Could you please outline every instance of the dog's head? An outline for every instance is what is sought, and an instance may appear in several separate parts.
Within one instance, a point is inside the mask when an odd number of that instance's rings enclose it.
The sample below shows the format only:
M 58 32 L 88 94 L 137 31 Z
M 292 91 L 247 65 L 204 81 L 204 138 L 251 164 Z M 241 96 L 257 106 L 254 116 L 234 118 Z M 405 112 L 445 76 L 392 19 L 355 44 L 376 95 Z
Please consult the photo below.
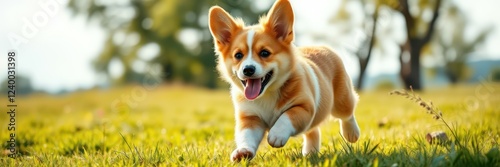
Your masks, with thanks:
M 294 17 L 291 5 L 288 0 L 277 0 L 266 17 L 261 17 L 259 24 L 251 26 L 245 26 L 241 19 L 235 19 L 231 16 L 223 9 L 217 6 L 212 7 L 209 12 L 209 23 L 210 31 L 214 39 L 215 52 L 218 56 L 218 70 L 224 79 L 240 90 L 248 100 L 253 100 L 266 93 L 266 91 L 278 89 L 285 82 L 289 75 L 294 63 L 292 42 L 294 38 L 293 27 Z

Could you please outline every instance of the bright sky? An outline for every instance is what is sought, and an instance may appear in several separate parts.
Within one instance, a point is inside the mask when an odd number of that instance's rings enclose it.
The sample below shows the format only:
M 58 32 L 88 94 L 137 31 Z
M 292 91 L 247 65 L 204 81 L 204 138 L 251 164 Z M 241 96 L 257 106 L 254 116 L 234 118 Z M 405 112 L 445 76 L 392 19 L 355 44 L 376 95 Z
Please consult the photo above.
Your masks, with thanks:
M 67 0 L 40 0 L 36 1 L 22 0 L 13 1 L 1 0 L 2 5 L 0 6 L 2 26 L 0 26 L 0 53 L 5 55 L 0 57 L 0 69 L 6 69 L 7 52 L 15 48 L 15 45 L 9 40 L 15 37 L 23 42 L 19 44 L 17 50 L 18 54 L 17 65 L 18 74 L 30 77 L 35 89 L 40 89 L 55 92 L 62 90 L 73 90 L 81 88 L 89 88 L 101 82 L 92 68 L 91 62 L 99 53 L 103 46 L 106 34 L 94 23 L 89 24 L 82 16 L 73 17 L 66 7 Z M 307 35 L 313 32 L 328 35 L 329 27 L 326 21 L 337 9 L 339 1 L 319 0 L 314 2 L 299 0 L 291 0 L 296 14 L 296 33 L 300 34 L 296 40 L 298 45 L 329 44 L 324 41 L 315 41 Z M 491 23 L 496 26 L 495 31 L 488 39 L 486 47 L 482 48 L 480 53 L 500 58 L 500 22 L 496 16 L 500 16 L 500 12 L 497 8 L 500 4 L 498 0 L 484 0 L 466 1 L 454 0 L 469 14 L 474 26 L 481 27 Z M 396 58 L 388 56 L 374 56 L 368 71 L 368 75 L 372 75 L 397 71 L 399 65 Z M 358 70 L 356 59 L 348 55 L 347 49 L 355 48 L 359 39 L 345 39 L 345 43 L 338 46 L 333 46 L 342 56 L 350 73 L 353 77 L 357 76 Z M 53 3 L 48 12 L 38 3 Z M 0 78 L 7 78 L 6 72 L 0 72 Z M 33 18 L 39 20 L 34 22 Z

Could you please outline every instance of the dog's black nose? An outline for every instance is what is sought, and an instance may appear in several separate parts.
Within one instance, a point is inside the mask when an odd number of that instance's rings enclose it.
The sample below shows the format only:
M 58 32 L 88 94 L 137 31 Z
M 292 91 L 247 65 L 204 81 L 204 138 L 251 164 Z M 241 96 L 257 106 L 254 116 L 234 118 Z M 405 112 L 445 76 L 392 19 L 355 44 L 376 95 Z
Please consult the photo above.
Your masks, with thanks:
M 247 65 L 243 70 L 243 74 L 246 76 L 252 76 L 255 72 L 255 66 L 251 65 Z

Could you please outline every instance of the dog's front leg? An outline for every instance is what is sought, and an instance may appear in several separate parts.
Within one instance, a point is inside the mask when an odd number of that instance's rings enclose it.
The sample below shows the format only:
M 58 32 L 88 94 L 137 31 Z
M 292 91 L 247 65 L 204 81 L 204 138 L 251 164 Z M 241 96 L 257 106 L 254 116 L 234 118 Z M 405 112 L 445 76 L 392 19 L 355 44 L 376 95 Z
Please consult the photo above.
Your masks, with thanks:
M 237 123 L 235 131 L 235 137 L 237 148 L 232 152 L 231 157 L 231 161 L 240 161 L 243 159 L 252 159 L 256 154 L 256 152 L 263 137 L 265 130 L 265 125 L 262 121 L 258 116 L 250 116 L 238 115 L 236 118 Z
M 284 146 L 290 137 L 298 134 L 305 130 L 310 123 L 313 115 L 313 111 L 311 107 L 307 107 L 302 105 L 296 105 L 283 113 L 278 119 L 269 132 L 267 140 L 269 144 L 273 147 L 279 148 Z

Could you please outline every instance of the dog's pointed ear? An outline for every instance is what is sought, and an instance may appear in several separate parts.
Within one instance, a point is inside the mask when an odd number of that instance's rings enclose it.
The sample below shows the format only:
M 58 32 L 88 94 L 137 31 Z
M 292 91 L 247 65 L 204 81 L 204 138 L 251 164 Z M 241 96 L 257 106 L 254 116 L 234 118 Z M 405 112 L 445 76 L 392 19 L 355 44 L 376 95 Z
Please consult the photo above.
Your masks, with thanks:
M 293 29 L 294 15 L 291 4 L 288 0 L 277 0 L 271 9 L 268 14 L 268 19 L 264 26 L 268 29 L 273 31 L 276 37 L 284 42 L 289 43 L 293 42 L 294 36 Z
M 208 18 L 210 31 L 215 40 L 214 41 L 218 44 L 225 45 L 229 43 L 231 39 L 234 35 L 241 27 L 225 10 L 218 6 L 215 6 L 210 8 L 209 13 L 209 20 Z

